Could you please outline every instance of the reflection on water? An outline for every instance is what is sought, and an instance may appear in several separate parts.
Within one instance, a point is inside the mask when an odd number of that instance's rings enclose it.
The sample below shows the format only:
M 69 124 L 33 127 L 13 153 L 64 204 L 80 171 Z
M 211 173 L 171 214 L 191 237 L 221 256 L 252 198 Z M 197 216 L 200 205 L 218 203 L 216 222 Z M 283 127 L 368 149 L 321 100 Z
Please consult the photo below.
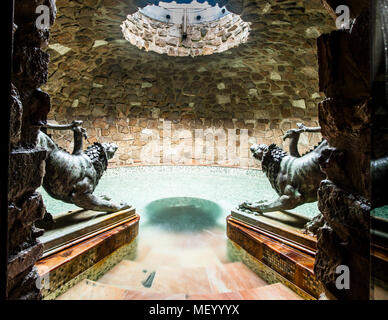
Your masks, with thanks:
M 216 226 L 212 228 L 191 232 L 187 230 L 183 231 L 166 230 L 161 226 L 154 226 L 148 223 L 140 225 L 137 246 L 137 253 L 136 257 L 127 259 L 142 263 L 146 265 L 161 266 L 161 265 L 172 266 L 201 266 L 205 267 L 219 263 L 226 263 L 230 261 L 227 252 L 227 239 L 225 227 Z
M 126 167 L 110 169 L 103 175 L 94 193 L 96 195 L 106 194 L 116 201 L 124 200 L 135 207 L 137 212 L 141 217 L 141 224 L 145 223 L 146 219 L 144 212 L 145 208 L 150 202 L 171 197 L 193 197 L 210 200 L 217 204 L 224 209 L 224 215 L 229 214 L 231 209 L 237 207 L 242 201 L 275 200 L 278 196 L 271 186 L 266 176 L 260 171 L 235 168 L 187 166 L 143 166 L 141 167 Z M 47 210 L 54 215 L 69 210 L 78 209 L 74 205 L 63 203 L 52 198 L 40 187 L 38 191 L 42 193 Z M 311 218 L 319 213 L 316 203 L 309 203 L 298 207 L 292 211 Z M 220 219 L 224 222 L 224 216 Z
M 145 207 L 144 215 L 147 217 L 147 224 L 152 225 L 157 225 L 166 231 L 189 232 L 199 231 L 209 229 L 215 227 L 217 223 L 217 219 L 222 215 L 222 208 L 214 202 L 205 199 L 186 197 L 176 197 L 157 200 L 152 202 Z
M 204 266 L 231 261 L 227 254 L 226 218 L 228 214 L 244 200 L 253 201 L 274 199 L 278 197 L 265 176 L 261 171 L 234 168 L 185 166 L 143 166 L 111 169 L 104 174 L 94 193 L 96 195 L 106 194 L 116 201 L 124 200 L 135 207 L 137 213 L 141 217 L 139 226 L 138 247 L 136 258 L 128 258 L 145 264 L 160 265 Z M 40 187 L 48 211 L 53 214 L 76 209 L 76 207 L 53 199 Z M 318 212 L 316 202 L 297 207 L 294 211 L 309 217 L 315 216 Z
M 142 263 L 154 265 L 163 265 L 206 266 L 220 262 L 225 263 L 231 260 L 227 254 L 226 217 L 230 214 L 230 210 L 236 207 L 244 200 L 254 201 L 276 199 L 278 196 L 271 186 L 266 176 L 260 171 L 235 168 L 188 166 L 142 166 L 113 169 L 109 169 L 102 177 L 94 193 L 96 195 L 106 194 L 116 201 L 124 200 L 136 208 L 136 213 L 140 215 L 137 258 L 129 258 Z M 77 207 L 53 199 L 40 187 L 48 212 L 54 214 L 76 209 Z M 292 210 L 312 218 L 318 211 L 316 203 L 309 203 Z

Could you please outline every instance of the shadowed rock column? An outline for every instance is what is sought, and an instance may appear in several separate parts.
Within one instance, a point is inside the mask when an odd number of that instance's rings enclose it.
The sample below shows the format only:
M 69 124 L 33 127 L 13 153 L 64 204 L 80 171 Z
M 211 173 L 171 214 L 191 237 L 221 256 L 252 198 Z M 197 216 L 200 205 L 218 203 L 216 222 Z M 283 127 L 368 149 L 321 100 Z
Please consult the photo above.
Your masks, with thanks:
M 318 192 L 319 208 L 324 217 L 325 224 L 318 232 L 318 248 L 315 265 L 315 273 L 326 287 L 328 296 L 334 295 L 337 299 L 369 299 L 369 277 L 370 271 L 369 258 L 370 246 L 369 227 L 370 193 L 369 169 L 370 165 L 370 128 L 371 112 L 369 50 L 369 14 L 367 1 L 347 1 L 352 19 L 351 28 L 347 30 L 337 30 L 318 38 L 319 73 L 320 89 L 328 96 L 319 106 L 319 122 L 322 129 L 322 134 L 328 141 L 331 146 L 320 159 L 320 164 L 328 178 L 322 182 Z M 350 289 L 341 289 L 335 282 L 342 272 L 336 272 L 339 265 L 348 266 L 350 273 Z M 337 1 L 325 1 L 335 10 Z
M 44 162 L 47 153 L 36 145 L 37 137 L 41 124 L 45 122 L 50 108 L 50 98 L 47 94 L 37 89 L 47 81 L 47 75 L 49 56 L 42 48 L 48 45 L 49 29 L 37 29 L 35 22 L 39 16 L 36 12 L 37 6 L 44 5 L 49 9 L 48 22 L 53 25 L 56 13 L 55 0 L 26 1 L 15 0 L 13 64 L 10 121 L 10 141 L 11 147 L 9 173 L 8 213 L 9 245 L 7 295 L 9 299 L 40 299 L 40 290 L 36 284 L 38 277 L 34 264 L 41 256 L 43 252 L 43 246 L 36 238 L 41 234 L 41 230 L 34 228 L 34 222 L 42 218 L 45 210 L 41 195 L 35 191 L 41 184 L 44 173 Z

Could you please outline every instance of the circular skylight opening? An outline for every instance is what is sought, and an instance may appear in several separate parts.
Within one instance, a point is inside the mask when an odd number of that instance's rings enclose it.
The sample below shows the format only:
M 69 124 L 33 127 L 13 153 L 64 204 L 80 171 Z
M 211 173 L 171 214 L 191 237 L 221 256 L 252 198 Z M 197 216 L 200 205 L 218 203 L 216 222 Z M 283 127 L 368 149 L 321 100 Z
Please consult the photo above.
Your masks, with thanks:
M 180 2 L 159 2 L 159 5 L 149 5 L 141 9 L 132 15 L 128 15 L 126 20 L 121 25 L 124 37 L 133 45 L 142 49 L 172 56 L 193 56 L 208 55 L 225 51 L 247 41 L 250 29 L 248 22 L 244 22 L 239 16 L 228 11 L 223 7 L 221 8 L 217 5 L 211 5 L 207 2 L 201 3 L 194 1 L 185 4 L 183 0 L 177 0 Z
M 229 13 L 225 8 L 221 8 L 217 5 L 211 5 L 207 2 L 201 3 L 196 1 L 186 2 L 184 1 L 172 2 L 165 0 L 167 2 L 161 2 L 157 5 L 150 5 L 138 10 L 144 15 L 154 20 L 155 20 L 167 23 L 182 24 L 186 21 L 187 25 L 214 21 L 219 19 L 229 14 Z

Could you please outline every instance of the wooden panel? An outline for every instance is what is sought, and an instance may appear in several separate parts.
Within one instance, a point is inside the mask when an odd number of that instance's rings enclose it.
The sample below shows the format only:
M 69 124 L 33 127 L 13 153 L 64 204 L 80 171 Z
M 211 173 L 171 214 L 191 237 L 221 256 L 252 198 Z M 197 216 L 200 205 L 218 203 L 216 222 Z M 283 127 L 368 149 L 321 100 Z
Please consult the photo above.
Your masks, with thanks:
M 239 222 L 247 228 L 248 224 L 251 228 L 265 231 L 269 234 L 276 236 L 279 240 L 301 249 L 306 248 L 307 253 L 314 255 L 317 247 L 317 238 L 304 233 L 301 230 L 309 220 L 292 213 L 279 211 L 268 213 L 261 216 L 257 216 L 236 210 L 232 210 L 231 216 L 234 222 L 238 223 Z
M 54 217 L 54 225 L 51 229 L 47 229 L 45 233 L 39 238 L 40 242 L 44 245 L 44 257 L 64 249 L 77 243 L 83 241 L 96 235 L 104 232 L 136 217 L 135 208 L 132 208 L 113 213 L 97 212 L 89 210 L 78 210 L 68 213 L 61 214 Z
M 228 238 L 237 244 L 255 258 L 263 263 L 297 286 L 313 296 L 313 297 L 318 298 L 322 291 L 322 287 L 320 283 L 316 278 L 313 271 L 315 258 L 314 257 L 285 244 L 277 240 L 262 234 L 258 230 L 254 230 L 248 226 L 244 226 L 234 221 L 228 217 L 227 222 L 227 234 Z
M 136 216 L 136 218 L 119 226 L 63 250 L 40 260 L 35 265 L 37 268 L 39 275 L 43 278 L 48 276 L 50 281 L 50 287 L 48 292 L 43 292 L 45 296 L 55 291 L 63 285 L 94 265 L 118 249 L 134 240 L 138 234 L 139 222 L 140 217 Z

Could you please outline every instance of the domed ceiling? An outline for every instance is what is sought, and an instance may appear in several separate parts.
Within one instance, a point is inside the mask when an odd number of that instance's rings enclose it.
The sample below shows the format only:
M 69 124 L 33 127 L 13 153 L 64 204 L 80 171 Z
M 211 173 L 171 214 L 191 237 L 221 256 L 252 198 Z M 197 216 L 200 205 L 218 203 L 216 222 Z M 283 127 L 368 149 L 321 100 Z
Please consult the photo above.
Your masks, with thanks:
M 63 119 L 93 115 L 111 117 L 147 117 L 156 116 L 165 118 L 260 119 L 277 119 L 287 117 L 310 119 L 317 116 L 317 104 L 322 98 L 318 88 L 316 38 L 322 33 L 334 29 L 334 22 L 318 0 L 278 1 L 274 0 L 238 1 L 210 1 L 209 5 L 224 8 L 249 26 L 249 35 L 239 45 L 222 52 L 208 55 L 183 54 L 179 56 L 178 45 L 174 48 L 177 54 L 160 54 L 132 44 L 123 35 L 122 24 L 129 17 L 148 5 L 158 5 L 160 1 L 87 0 L 79 1 L 57 0 L 57 18 L 52 30 L 48 51 L 51 56 L 49 80 L 45 89 L 52 95 L 52 108 L 51 117 L 59 121 Z M 196 41 L 197 48 L 203 50 L 208 47 L 205 41 Z M 220 38 L 221 44 L 233 35 L 233 30 Z M 190 0 L 178 0 L 179 3 L 186 3 Z M 169 40 L 166 36 L 164 42 L 167 47 Z

